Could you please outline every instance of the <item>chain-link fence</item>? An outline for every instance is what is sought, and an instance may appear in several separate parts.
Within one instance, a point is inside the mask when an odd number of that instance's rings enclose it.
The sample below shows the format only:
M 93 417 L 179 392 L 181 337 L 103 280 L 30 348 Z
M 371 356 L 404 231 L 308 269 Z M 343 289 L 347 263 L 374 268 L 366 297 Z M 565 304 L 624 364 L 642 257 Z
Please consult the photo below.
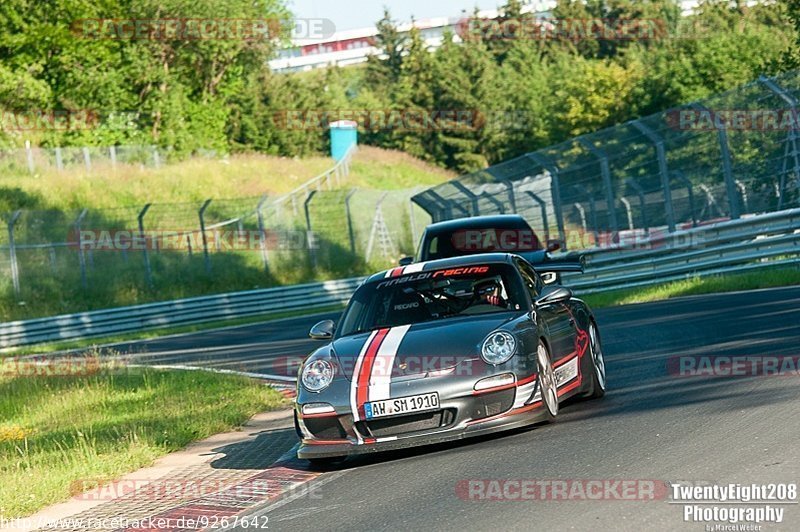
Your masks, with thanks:
M 430 189 L 412 199 L 437 220 L 482 214 L 521 213 L 539 233 L 562 240 L 568 247 L 590 247 L 605 239 L 617 242 L 658 229 L 671 232 L 709 222 L 800 206 L 800 118 L 798 114 L 800 72 L 790 72 L 775 78 L 762 77 L 749 84 L 711 98 L 635 120 L 527 154 Z
M 5 296 L 0 303 L 0 314 L 5 319 L 34 317 L 153 301 L 330 279 L 348 278 L 395 265 L 400 257 L 411 254 L 422 227 L 431 220 L 424 211 L 409 200 L 422 189 L 387 192 L 339 188 L 349 173 L 350 156 L 335 167 L 283 197 L 252 197 L 229 199 L 210 199 L 200 203 L 160 204 L 156 203 L 120 209 L 78 209 L 69 212 L 23 210 L 0 214 L 4 229 L 0 234 L 0 289 Z
M 111 146 L 107 147 L 86 146 L 82 147 L 37 147 L 26 143 L 26 148 L 0 149 L 0 171 L 9 171 L 14 172 L 27 171 L 32 174 L 40 170 L 47 169 L 63 170 L 71 168 L 81 167 L 90 172 L 116 167 L 118 165 L 137 165 L 144 168 L 159 168 L 168 163 L 178 160 L 176 154 L 172 149 L 146 145 Z M 206 150 L 193 153 L 194 157 L 213 158 L 226 155 L 213 150 Z

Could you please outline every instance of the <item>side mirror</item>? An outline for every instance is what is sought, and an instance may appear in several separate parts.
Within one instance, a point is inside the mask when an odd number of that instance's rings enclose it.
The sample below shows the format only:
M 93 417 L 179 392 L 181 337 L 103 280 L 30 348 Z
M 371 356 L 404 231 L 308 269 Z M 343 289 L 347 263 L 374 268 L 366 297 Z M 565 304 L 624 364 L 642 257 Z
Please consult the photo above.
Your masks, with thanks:
M 561 242 L 557 240 L 548 240 L 546 248 L 547 252 L 552 252 L 561 249 Z
M 540 275 L 542 280 L 545 285 L 549 285 L 556 284 L 559 280 L 559 275 L 555 272 L 544 272 Z
M 402 266 L 407 266 L 413 263 L 414 260 L 413 257 L 404 257 L 399 260 L 399 265 Z
M 568 287 L 551 285 L 544 288 L 539 298 L 535 302 L 535 307 L 541 307 L 549 305 L 568 302 L 572 298 L 573 294 Z
M 333 336 L 335 329 L 335 323 L 331 320 L 323 320 L 314 325 L 311 329 L 309 333 L 309 337 L 316 340 L 330 340 Z

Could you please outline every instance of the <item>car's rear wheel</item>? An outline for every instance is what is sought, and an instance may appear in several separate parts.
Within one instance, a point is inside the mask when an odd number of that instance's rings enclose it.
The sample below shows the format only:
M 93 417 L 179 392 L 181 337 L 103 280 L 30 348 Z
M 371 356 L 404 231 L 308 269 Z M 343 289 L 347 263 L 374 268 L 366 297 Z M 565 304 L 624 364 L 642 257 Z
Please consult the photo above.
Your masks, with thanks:
M 595 324 L 592 321 L 589 326 L 589 350 L 592 369 L 590 380 L 591 384 L 586 397 L 592 399 L 602 398 L 605 394 L 606 388 L 606 373 L 605 362 L 599 335 Z
M 558 414 L 559 409 L 557 388 L 557 384 L 555 375 L 548 350 L 544 343 L 540 340 L 537 351 L 538 375 L 539 387 L 546 415 L 549 421 L 554 420 Z

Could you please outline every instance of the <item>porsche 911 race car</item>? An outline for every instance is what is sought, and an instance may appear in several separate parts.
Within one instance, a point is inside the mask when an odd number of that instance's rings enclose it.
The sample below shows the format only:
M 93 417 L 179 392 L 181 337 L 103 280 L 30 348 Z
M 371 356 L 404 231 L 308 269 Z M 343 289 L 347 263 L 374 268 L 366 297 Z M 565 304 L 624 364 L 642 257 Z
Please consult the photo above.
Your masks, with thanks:
M 598 398 L 605 394 L 606 375 L 598 328 L 591 310 L 564 286 L 544 285 L 536 271 L 523 257 L 510 254 L 483 254 L 412 264 L 370 276 L 356 291 L 336 326 L 330 319 L 314 325 L 309 336 L 328 342 L 308 356 L 299 369 L 295 417 L 296 428 L 301 441 L 298 457 L 312 460 L 407 447 L 486 434 L 556 418 L 560 402 L 574 396 Z

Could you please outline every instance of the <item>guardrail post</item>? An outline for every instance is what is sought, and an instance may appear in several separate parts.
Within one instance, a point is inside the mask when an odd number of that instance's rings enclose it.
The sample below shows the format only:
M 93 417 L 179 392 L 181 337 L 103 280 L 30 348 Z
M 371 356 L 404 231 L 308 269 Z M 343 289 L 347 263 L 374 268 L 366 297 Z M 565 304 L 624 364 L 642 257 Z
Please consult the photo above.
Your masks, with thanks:
M 584 137 L 579 137 L 578 142 L 599 160 L 604 187 L 610 226 L 613 234 L 618 234 L 618 225 L 616 213 L 616 204 L 610 176 L 610 169 L 607 156 L 605 152 L 595 146 Z M 596 220 L 595 223 L 595 233 L 597 229 Z
M 204 260 L 206 273 L 211 276 L 211 266 L 210 257 L 208 249 L 208 243 L 205 228 L 205 220 L 204 218 L 206 210 L 213 200 L 207 199 L 198 211 L 203 248 Z
M 139 213 L 137 217 L 139 234 L 137 237 L 143 240 L 142 250 L 145 269 L 145 276 L 148 287 L 152 289 L 154 285 L 153 284 L 152 273 L 147 244 L 147 239 L 144 232 L 144 219 L 152 204 L 147 203 Z
M 658 163 L 665 204 L 665 214 L 669 232 L 675 232 L 676 228 L 674 210 L 671 190 L 669 178 L 669 174 L 664 145 L 663 138 L 650 128 L 638 120 L 634 120 L 631 124 L 651 141 L 655 147 Z
M 550 236 L 548 218 L 547 213 L 546 202 L 540 197 L 532 191 L 526 191 L 526 194 L 530 196 L 532 200 L 539 204 L 540 209 L 544 227 L 545 240 L 545 244 L 550 240 Z
M 23 211 L 19 210 L 16 210 L 12 215 L 8 223 L 9 247 L 9 254 L 13 287 L 17 299 L 19 299 L 21 291 L 19 275 L 19 268 L 17 259 L 14 232 L 15 226 Z
M 81 225 L 89 210 L 84 208 L 75 221 L 74 224 L 78 238 L 78 253 L 82 287 L 86 290 L 88 287 L 88 283 L 86 269 L 86 262 L 82 242 Z
M 645 196 L 643 188 L 632 178 L 628 178 L 625 182 L 626 186 L 632 188 L 637 194 L 639 198 L 642 222 L 642 225 L 648 235 L 649 233 L 649 225 L 647 220 L 646 211 L 646 207 Z
M 567 242 L 564 224 L 564 219 L 562 210 L 561 199 L 559 175 L 560 169 L 557 164 L 550 161 L 540 154 L 532 152 L 525 155 L 535 163 L 544 169 L 550 174 L 551 184 L 551 193 L 556 220 L 559 233 L 559 239 L 563 245 L 563 250 L 567 251 Z
M 25 140 L 25 148 L 29 172 L 32 174 L 35 173 L 35 167 L 32 149 L 30 140 Z
M 736 187 L 734 181 L 730 151 L 726 126 L 722 122 L 717 129 L 718 142 L 720 147 L 721 158 L 723 174 L 729 204 L 730 216 L 733 220 L 740 218 L 740 209 Z M 692 106 L 713 114 L 708 108 L 698 102 Z
M 114 146 L 110 146 L 109 149 L 109 154 L 112 167 L 112 168 L 116 168 L 117 159 L 116 154 L 116 147 Z
M 269 272 L 269 261 L 267 245 L 267 238 L 262 208 L 268 199 L 268 195 L 264 195 L 259 201 L 256 208 L 258 228 L 261 240 L 261 249 L 262 259 L 265 271 L 265 272 Z
M 62 152 L 60 147 L 55 147 L 54 152 L 55 152 L 56 166 L 57 170 L 61 171 L 62 169 L 63 171 L 63 161 Z
M 304 208 L 307 232 L 307 243 L 312 264 L 313 269 L 316 270 L 317 264 L 316 248 L 312 231 L 312 227 L 310 218 L 309 205 L 311 201 L 316 193 L 316 190 L 311 190 L 304 202 Z
M 352 221 L 351 210 L 350 205 L 350 201 L 352 197 L 355 193 L 357 189 L 353 189 L 348 192 L 345 198 L 345 206 L 347 221 L 348 233 L 351 252 L 354 256 L 356 252 L 354 231 Z

